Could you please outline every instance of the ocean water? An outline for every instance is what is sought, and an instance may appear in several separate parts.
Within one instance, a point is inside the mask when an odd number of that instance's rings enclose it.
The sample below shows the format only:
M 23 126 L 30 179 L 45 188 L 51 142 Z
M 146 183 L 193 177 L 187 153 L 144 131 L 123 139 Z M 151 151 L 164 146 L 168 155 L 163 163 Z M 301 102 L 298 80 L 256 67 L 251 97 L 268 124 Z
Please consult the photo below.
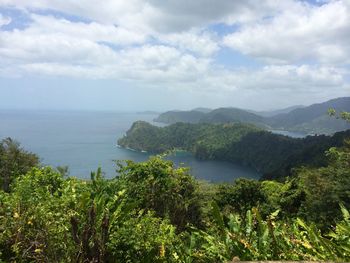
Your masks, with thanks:
M 114 160 L 125 160 L 144 161 L 148 159 L 151 154 L 138 152 L 116 147 L 117 139 L 123 136 L 134 121 L 143 120 L 151 122 L 157 116 L 150 114 L 110 112 L 48 111 L 18 110 L 0 110 L 0 138 L 10 137 L 19 141 L 24 148 L 39 155 L 43 164 L 54 166 L 65 165 L 69 166 L 70 175 L 85 179 L 90 177 L 90 172 L 95 170 L 100 166 L 108 179 L 117 176 Z M 258 179 L 260 175 L 252 169 L 226 162 L 214 161 L 198 161 L 189 153 L 178 153 L 168 158 L 177 166 L 189 167 L 191 172 L 196 178 L 208 180 L 214 182 L 230 182 L 239 177 L 252 178 Z
M 307 134 L 305 133 L 298 132 L 294 132 L 282 130 L 269 130 L 273 133 L 282 135 L 287 136 L 294 138 L 303 138 L 307 136 Z

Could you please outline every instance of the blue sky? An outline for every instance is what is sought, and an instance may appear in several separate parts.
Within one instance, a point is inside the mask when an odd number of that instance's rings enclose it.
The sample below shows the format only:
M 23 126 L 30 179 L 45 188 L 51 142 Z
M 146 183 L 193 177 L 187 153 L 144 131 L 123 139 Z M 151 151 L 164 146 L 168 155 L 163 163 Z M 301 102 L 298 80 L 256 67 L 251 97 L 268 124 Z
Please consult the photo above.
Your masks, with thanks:
M 200 0 L 196 1 L 174 0 L 167 1 L 155 0 L 106 1 L 88 0 L 79 2 L 72 0 L 41 0 L 35 1 L 13 0 L 0 0 L 0 108 L 33 109 L 115 110 L 124 111 L 186 109 L 202 106 L 215 108 L 228 106 L 261 110 L 275 109 L 298 104 L 310 104 L 350 94 L 349 66 L 350 62 L 350 1 L 304 1 L 288 0 L 282 1 L 270 0 L 262 1 Z

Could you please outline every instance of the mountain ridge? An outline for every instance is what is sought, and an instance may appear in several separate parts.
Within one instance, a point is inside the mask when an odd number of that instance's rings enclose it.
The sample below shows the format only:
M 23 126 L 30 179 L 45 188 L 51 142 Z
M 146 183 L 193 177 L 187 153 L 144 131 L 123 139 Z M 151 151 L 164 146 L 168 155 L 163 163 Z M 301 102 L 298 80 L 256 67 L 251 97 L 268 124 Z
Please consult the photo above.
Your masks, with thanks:
M 153 121 L 169 124 L 173 124 L 177 122 L 198 123 L 202 122 L 211 123 L 225 123 L 232 122 L 253 124 L 259 127 L 270 129 L 283 130 L 311 134 L 331 134 L 340 131 L 350 129 L 350 125 L 342 121 L 328 115 L 328 110 L 332 108 L 339 112 L 346 111 L 350 111 L 350 97 L 340 97 L 323 102 L 301 107 L 297 105 L 283 109 L 274 111 L 275 112 L 283 112 L 272 116 L 263 116 L 266 112 L 260 116 L 258 112 L 231 107 L 221 108 L 214 109 L 208 112 L 198 111 L 194 110 L 188 111 L 169 111 L 161 114 Z M 272 111 L 268 114 L 274 114 Z

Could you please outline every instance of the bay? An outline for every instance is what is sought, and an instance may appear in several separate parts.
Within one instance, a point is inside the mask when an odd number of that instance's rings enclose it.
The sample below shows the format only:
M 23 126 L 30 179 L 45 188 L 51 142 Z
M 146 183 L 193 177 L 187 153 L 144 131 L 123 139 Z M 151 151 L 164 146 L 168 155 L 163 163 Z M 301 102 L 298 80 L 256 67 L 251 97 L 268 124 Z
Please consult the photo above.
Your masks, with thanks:
M 0 110 L 0 138 L 10 137 L 19 141 L 24 148 L 39 155 L 43 164 L 56 167 L 65 165 L 69 166 L 70 175 L 85 179 L 90 178 L 90 173 L 100 166 L 108 179 L 117 176 L 114 160 L 122 160 L 145 161 L 150 157 L 150 153 L 144 153 L 116 147 L 117 139 L 123 136 L 134 121 L 141 120 L 151 122 L 157 115 L 142 113 L 105 112 L 81 111 L 46 111 L 24 110 Z M 181 152 L 168 157 L 177 166 L 189 167 L 191 172 L 196 178 L 216 182 L 230 182 L 239 177 L 258 179 L 260 175 L 254 170 L 227 162 L 213 161 L 201 161 L 194 158 L 191 154 Z
M 273 133 L 282 135 L 294 138 L 304 138 L 309 134 L 298 132 L 294 132 L 283 130 L 269 130 Z

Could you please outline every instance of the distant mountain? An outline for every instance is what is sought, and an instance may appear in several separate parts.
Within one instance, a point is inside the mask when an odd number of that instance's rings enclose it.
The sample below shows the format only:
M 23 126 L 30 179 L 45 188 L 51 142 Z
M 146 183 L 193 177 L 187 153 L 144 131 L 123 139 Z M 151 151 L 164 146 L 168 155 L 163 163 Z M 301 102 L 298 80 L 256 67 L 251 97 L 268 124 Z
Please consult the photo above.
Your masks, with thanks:
M 269 129 L 292 131 L 313 134 L 331 134 L 335 132 L 350 129 L 350 125 L 344 121 L 328 116 L 328 110 L 333 107 L 337 112 L 350 111 L 350 97 L 343 97 L 305 107 L 301 106 L 295 106 L 275 111 L 259 113 L 236 108 L 220 108 L 205 112 L 199 110 L 185 111 L 170 111 L 159 115 L 154 121 L 170 124 L 179 122 L 196 123 L 202 122 L 219 124 L 232 122 L 241 123 L 248 123 Z
M 219 108 L 214 110 L 204 109 L 208 112 L 203 112 L 203 108 L 200 108 L 200 112 L 198 108 L 190 111 L 170 111 L 160 114 L 154 121 L 163 123 L 172 124 L 179 122 L 192 123 L 214 123 L 216 124 L 232 122 L 247 123 L 254 124 L 258 126 L 267 126 L 263 123 L 264 118 L 260 116 L 250 112 L 236 108 Z
M 276 129 L 280 129 L 292 131 L 297 131 L 309 133 L 332 133 L 343 130 L 350 129 L 350 124 L 349 124 L 342 120 L 338 120 L 333 117 L 328 116 L 328 110 L 333 107 L 337 112 L 346 111 L 350 111 L 350 97 L 339 98 L 330 100 L 326 102 L 316 104 L 306 107 L 293 110 L 289 113 L 281 114 L 265 119 L 265 123 Z
M 161 114 L 156 118 L 154 120 L 155 122 L 159 122 L 169 124 L 173 124 L 178 122 L 193 123 L 198 123 L 201 118 L 204 117 L 205 113 L 201 111 L 193 110 L 189 111 L 169 111 Z
M 306 107 L 302 105 L 294 105 L 296 106 L 291 106 L 286 108 L 274 110 L 268 111 L 253 111 L 251 112 L 261 116 L 266 117 L 271 117 L 279 114 L 283 114 L 288 113 L 296 109 L 302 108 Z
M 234 122 L 245 123 L 249 123 L 254 124 L 260 126 L 265 126 L 264 123 L 264 119 L 263 117 L 247 111 L 245 110 L 240 109 L 236 108 L 218 108 L 204 115 L 200 120 L 200 122 L 210 123 L 214 123 L 218 124 L 223 123 Z
M 193 111 L 197 111 L 205 113 L 208 113 L 212 111 L 213 109 L 201 107 L 199 107 L 192 110 Z

